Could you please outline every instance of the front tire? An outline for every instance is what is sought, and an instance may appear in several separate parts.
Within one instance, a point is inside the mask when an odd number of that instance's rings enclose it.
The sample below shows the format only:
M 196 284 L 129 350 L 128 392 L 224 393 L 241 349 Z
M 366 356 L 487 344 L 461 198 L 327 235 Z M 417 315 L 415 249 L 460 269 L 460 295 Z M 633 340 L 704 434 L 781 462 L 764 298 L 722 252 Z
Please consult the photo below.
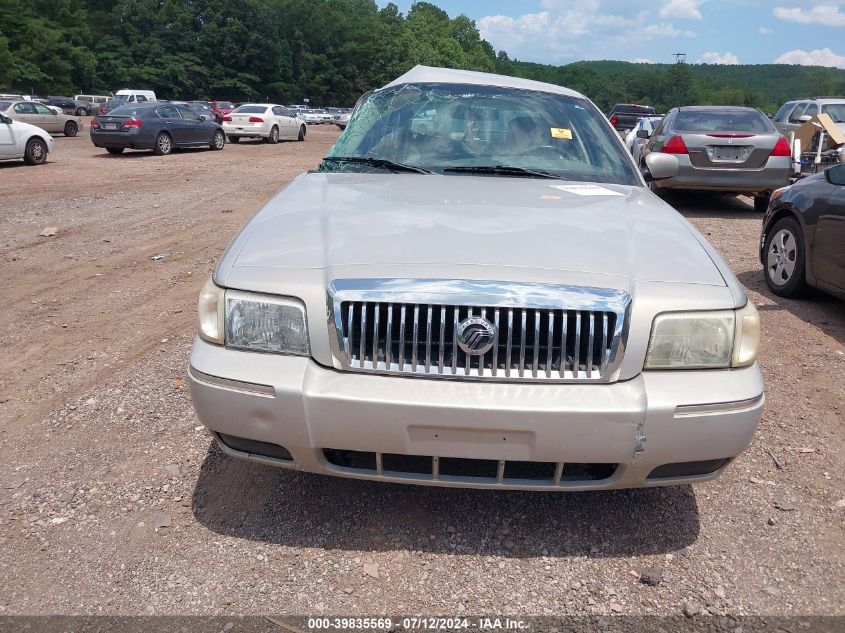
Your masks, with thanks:
M 88 111 L 84 108 L 81 107 L 76 110 L 76 115 L 81 117 L 82 116 L 86 116 L 88 115 Z
M 217 130 L 214 134 L 210 145 L 210 149 L 218 151 L 223 149 L 225 145 L 226 136 L 221 130 Z
M 764 245 L 764 272 L 765 280 L 769 288 L 774 294 L 785 297 L 798 297 L 806 290 L 805 271 L 805 251 L 801 227 L 793 217 L 786 217 L 775 223 L 767 233 Z
M 266 142 L 269 144 L 277 144 L 279 141 L 279 130 L 277 126 L 273 126 L 268 137 L 267 136 Z
M 47 147 L 43 140 L 39 138 L 32 138 L 27 143 L 24 154 L 24 160 L 27 165 L 38 165 L 46 163 L 47 153 Z
M 78 132 L 78 125 L 73 121 L 68 121 L 65 126 L 63 132 L 66 137 L 75 137 Z
M 768 207 L 770 199 L 769 195 L 763 196 L 754 196 L 754 208 L 755 212 L 760 213 L 765 213 Z
M 157 136 L 154 144 L 153 153 L 160 156 L 165 155 L 169 155 L 172 151 L 172 138 L 168 133 L 162 132 Z
M 119 147 L 106 147 L 107 152 L 113 155 L 119 155 L 123 153 L 124 149 L 125 148 Z
M 300 129 L 298 135 L 298 141 L 304 141 L 306 134 L 306 126 L 301 124 Z

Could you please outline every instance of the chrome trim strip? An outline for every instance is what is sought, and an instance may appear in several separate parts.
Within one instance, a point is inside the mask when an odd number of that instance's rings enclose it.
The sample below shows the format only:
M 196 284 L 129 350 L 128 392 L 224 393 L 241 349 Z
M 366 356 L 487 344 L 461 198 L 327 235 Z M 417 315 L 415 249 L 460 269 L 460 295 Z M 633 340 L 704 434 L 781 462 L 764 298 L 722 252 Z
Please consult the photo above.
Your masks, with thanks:
M 754 408 L 764 400 L 764 395 L 762 394 L 753 398 L 743 400 L 717 403 L 688 405 L 680 405 L 675 408 L 674 417 L 683 417 L 701 415 L 715 414 L 741 411 Z
M 275 390 L 273 386 L 246 382 L 223 378 L 207 374 L 198 370 L 191 366 L 189 369 L 189 375 L 196 381 L 213 386 L 239 391 L 264 397 L 275 397 Z

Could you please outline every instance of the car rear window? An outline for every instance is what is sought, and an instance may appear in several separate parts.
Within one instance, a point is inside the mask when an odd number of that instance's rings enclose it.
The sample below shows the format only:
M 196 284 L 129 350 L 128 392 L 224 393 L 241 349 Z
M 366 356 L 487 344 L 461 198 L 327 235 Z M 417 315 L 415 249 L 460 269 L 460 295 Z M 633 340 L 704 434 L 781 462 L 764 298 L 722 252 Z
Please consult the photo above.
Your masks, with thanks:
M 134 118 L 138 118 L 149 111 L 149 108 L 138 108 L 135 104 L 131 105 L 120 106 L 112 110 L 108 114 L 108 116 L 125 116 Z
M 774 126 L 763 114 L 755 111 L 699 111 L 681 110 L 678 114 L 672 127 L 677 131 L 684 132 L 713 132 L 717 131 L 732 132 L 745 132 L 762 134 L 774 132 Z
M 845 123 L 845 103 L 840 104 L 828 104 L 822 106 L 822 112 L 827 114 L 837 123 Z
M 265 113 L 267 108 L 264 106 L 241 106 L 233 111 L 233 113 L 256 114 Z M 220 107 L 226 107 L 225 105 Z
M 223 102 L 219 101 L 217 102 L 216 103 L 218 108 L 224 108 L 229 109 L 234 108 L 234 104 L 230 102 Z

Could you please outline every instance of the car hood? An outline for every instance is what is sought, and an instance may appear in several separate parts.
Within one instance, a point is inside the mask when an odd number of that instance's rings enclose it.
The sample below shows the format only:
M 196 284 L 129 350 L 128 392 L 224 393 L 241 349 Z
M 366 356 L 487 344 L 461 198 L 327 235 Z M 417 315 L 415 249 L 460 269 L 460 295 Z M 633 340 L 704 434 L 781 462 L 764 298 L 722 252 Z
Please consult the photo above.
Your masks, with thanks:
M 382 277 L 401 276 L 400 270 L 444 271 L 472 269 L 477 278 L 535 281 L 542 270 L 544 278 L 557 271 L 613 276 L 627 280 L 623 287 L 634 281 L 674 282 L 725 286 L 725 280 L 703 244 L 703 239 L 676 211 L 642 187 L 577 183 L 540 179 L 453 175 L 308 173 L 296 179 L 257 214 L 230 247 L 214 278 L 224 285 L 233 270 L 240 286 L 250 277 L 248 268 L 277 269 L 356 269 L 356 276 Z

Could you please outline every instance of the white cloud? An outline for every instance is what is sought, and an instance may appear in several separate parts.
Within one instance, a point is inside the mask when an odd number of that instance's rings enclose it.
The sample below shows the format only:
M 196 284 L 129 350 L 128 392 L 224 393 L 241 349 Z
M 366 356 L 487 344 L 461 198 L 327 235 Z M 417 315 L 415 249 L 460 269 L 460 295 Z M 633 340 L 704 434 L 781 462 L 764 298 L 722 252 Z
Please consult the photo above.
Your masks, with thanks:
M 703 0 L 670 0 L 660 11 L 660 16 L 666 18 L 688 19 L 697 20 L 701 19 L 702 15 L 698 7 L 703 3 Z
M 669 23 L 662 22 L 659 24 L 653 24 L 646 26 L 639 31 L 644 39 L 690 37 L 695 37 L 695 33 L 691 31 L 678 29 Z
M 798 49 L 786 52 L 778 57 L 774 63 L 779 64 L 786 64 L 837 67 L 845 69 L 845 56 L 836 54 L 829 48 L 808 51 Z
M 701 57 L 699 61 L 703 63 L 722 65 L 732 65 L 740 63 L 737 56 L 730 52 L 725 52 L 724 54 L 720 54 L 717 52 L 706 52 Z
M 766 27 L 760 26 L 758 29 L 758 34 L 763 35 L 770 35 L 774 33 L 775 32 L 771 29 Z
M 810 9 L 778 7 L 774 9 L 774 15 L 781 20 L 804 24 L 819 24 L 829 26 L 845 26 L 845 13 L 841 12 L 838 4 L 825 4 L 812 7 Z
M 632 59 L 632 63 L 641 64 L 650 64 L 654 63 L 651 59 L 639 57 Z

